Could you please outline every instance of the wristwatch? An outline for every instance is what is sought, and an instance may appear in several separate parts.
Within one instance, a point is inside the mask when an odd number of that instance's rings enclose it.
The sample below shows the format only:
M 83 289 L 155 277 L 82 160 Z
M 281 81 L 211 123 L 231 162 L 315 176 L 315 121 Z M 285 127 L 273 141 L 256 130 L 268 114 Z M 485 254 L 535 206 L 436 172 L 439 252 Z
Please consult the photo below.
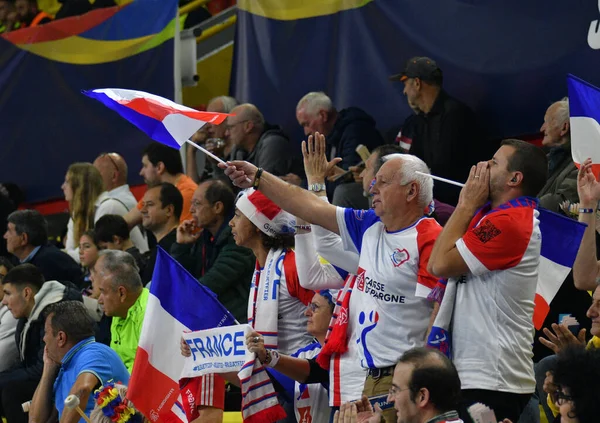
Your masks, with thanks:
M 325 191 L 326 189 L 326 185 L 323 183 L 318 183 L 314 184 L 309 184 L 308 186 L 308 190 L 314 192 L 318 192 Z

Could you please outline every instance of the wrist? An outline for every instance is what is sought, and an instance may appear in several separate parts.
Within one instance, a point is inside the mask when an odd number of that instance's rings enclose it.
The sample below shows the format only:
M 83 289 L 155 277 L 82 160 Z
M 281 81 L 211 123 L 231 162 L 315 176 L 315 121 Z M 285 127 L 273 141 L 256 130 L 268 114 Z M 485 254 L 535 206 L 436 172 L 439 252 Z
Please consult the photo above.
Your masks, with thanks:
M 308 185 L 315 184 L 325 184 L 325 177 L 319 176 L 307 176 L 307 181 Z

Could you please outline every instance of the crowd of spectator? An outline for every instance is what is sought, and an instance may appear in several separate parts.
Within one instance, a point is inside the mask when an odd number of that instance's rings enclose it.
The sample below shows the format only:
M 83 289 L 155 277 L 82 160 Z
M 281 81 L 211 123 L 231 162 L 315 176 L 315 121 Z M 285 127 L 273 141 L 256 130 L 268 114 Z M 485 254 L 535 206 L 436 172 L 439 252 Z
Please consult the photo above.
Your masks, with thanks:
M 542 120 L 543 149 L 516 139 L 488 141 L 473 111 L 443 90 L 443 72 L 431 58 L 415 57 L 392 80 L 404 84 L 404 93 L 414 113 L 406 121 L 396 143 L 386 143 L 369 113 L 356 107 L 338 109 L 324 92 L 310 92 L 300 99 L 294 113 L 307 138 L 300 148 L 278 127 L 268 123 L 258 108 L 224 96 L 211 99 L 207 110 L 231 114 L 221 125 L 206 124 L 191 139 L 229 163 L 218 164 L 187 144 L 185 169 L 179 151 L 153 141 L 140 154 L 140 173 L 148 187 L 140 202 L 135 199 L 127 183 L 127 163 L 116 151 L 68 167 L 62 188 L 70 209 L 64 249 L 48 243 L 47 222 L 36 210 L 16 210 L 19 200 L 0 189 L 0 201 L 6 201 L 6 251 L 0 258 L 0 413 L 10 423 L 30 421 L 78 421 L 80 416 L 64 406 L 65 397 L 76 392 L 85 412 L 99 422 L 105 413 L 97 411 L 108 403 L 96 399 L 110 391 L 124 408 L 133 410 L 125 398 L 146 311 L 158 245 L 166 251 L 217 297 L 240 323 L 249 322 L 254 331 L 246 337 L 247 347 L 269 371 L 289 422 L 377 422 L 430 423 L 474 421 L 472 405 L 485 404 L 502 423 L 553 421 L 590 423 L 600 411 L 600 390 L 593 387 L 600 374 L 600 290 L 596 285 L 600 267 L 596 251 L 597 211 L 600 187 L 587 160 L 578 171 L 570 156 L 569 102 L 566 98 L 551 104 Z M 539 206 L 588 224 L 573 270 L 552 303 L 542 330 L 535 334 L 533 316 L 543 234 L 540 229 Z M 233 376 L 202 379 L 198 422 L 222 422 L 226 399 L 241 383 Z M 452 301 L 451 315 L 451 354 L 431 332 Z M 429 173 L 466 183 L 463 188 L 432 181 Z M 256 294 L 274 285 L 278 291 L 273 297 Z M 190 350 L 182 340 L 181 354 L 188 357 Z M 28 416 L 20 406 L 31 401 Z

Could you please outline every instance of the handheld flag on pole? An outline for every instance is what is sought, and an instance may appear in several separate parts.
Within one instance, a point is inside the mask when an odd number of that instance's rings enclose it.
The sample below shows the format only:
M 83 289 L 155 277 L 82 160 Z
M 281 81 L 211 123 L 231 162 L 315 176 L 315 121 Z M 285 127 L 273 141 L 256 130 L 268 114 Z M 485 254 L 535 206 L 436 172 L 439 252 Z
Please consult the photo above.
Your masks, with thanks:
M 578 168 L 588 158 L 592 158 L 592 170 L 597 179 L 600 172 L 600 89 L 572 75 L 568 75 L 567 79 L 569 102 L 571 139 L 572 158 Z
M 188 142 L 214 158 L 216 157 L 201 147 L 189 141 L 190 137 L 207 123 L 211 123 L 217 125 L 221 123 L 227 118 L 228 114 L 199 111 L 176 103 L 165 98 L 141 91 L 122 89 L 96 89 L 82 92 L 87 96 L 95 99 L 116 112 L 136 126 L 154 140 L 174 148 L 179 149 L 184 143 Z
M 158 246 L 156 262 L 140 339 L 128 391 L 128 397 L 134 404 L 149 420 L 170 423 L 187 423 L 185 404 L 179 397 L 179 380 L 186 359 L 180 354 L 180 339 L 184 331 L 200 330 L 232 325 L 236 323 L 234 318 L 216 298 L 212 292 L 202 285 L 177 262 Z

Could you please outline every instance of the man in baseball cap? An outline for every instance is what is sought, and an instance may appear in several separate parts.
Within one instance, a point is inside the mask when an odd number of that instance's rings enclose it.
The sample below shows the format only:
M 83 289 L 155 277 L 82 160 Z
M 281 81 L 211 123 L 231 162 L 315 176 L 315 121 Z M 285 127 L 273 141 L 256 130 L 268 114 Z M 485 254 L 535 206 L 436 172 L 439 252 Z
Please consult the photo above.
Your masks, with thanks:
M 413 57 L 407 61 L 403 71 L 396 75 L 390 76 L 389 80 L 402 82 L 404 86 L 403 92 L 409 105 L 418 116 L 409 116 L 404 126 L 406 126 L 409 119 L 412 138 L 410 153 L 422 159 L 435 175 L 458 181 L 465 181 L 472 164 L 491 157 L 492 145 L 483 138 L 475 114 L 468 106 L 447 94 L 442 87 L 443 73 L 435 61 L 427 57 Z M 436 208 L 439 202 L 452 205 L 456 205 L 460 191 L 457 187 L 437 182 L 434 186 L 434 197 L 436 201 Z

